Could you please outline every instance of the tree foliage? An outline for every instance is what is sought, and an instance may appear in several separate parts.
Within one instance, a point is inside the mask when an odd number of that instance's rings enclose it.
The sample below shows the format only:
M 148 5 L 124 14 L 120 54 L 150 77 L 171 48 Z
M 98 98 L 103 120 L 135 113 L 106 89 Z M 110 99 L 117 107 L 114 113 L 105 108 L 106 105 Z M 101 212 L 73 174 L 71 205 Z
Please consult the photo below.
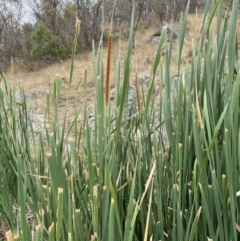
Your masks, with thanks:
M 81 29 L 79 41 L 77 45 L 77 52 L 86 49 L 92 49 L 92 40 L 96 44 L 100 41 L 103 26 L 113 20 L 113 31 L 119 30 L 122 23 L 130 23 L 131 15 L 133 7 L 135 8 L 134 34 L 137 30 L 140 22 L 143 22 L 142 26 L 146 28 L 150 27 L 152 23 L 152 19 L 158 19 L 160 24 L 161 20 L 170 21 L 172 18 L 177 19 L 185 8 L 188 0 L 114 0 L 25 0 L 32 12 L 32 19 L 21 21 L 24 15 L 23 0 L 6 0 L 0 2 L 0 69 L 3 63 L 9 63 L 11 57 L 19 57 L 30 62 L 32 61 L 31 57 L 38 58 L 49 56 L 56 58 L 71 55 L 71 47 L 75 32 L 75 23 L 76 15 L 81 21 Z M 195 11 L 196 7 L 203 6 L 206 0 L 192 0 L 190 6 L 190 11 Z M 35 39 L 31 37 L 31 32 L 37 33 L 38 31 L 45 31 L 44 35 L 51 36 L 48 43 L 40 35 Z M 53 45 L 54 48 L 48 47 Z
M 36 59 L 37 58 L 54 58 L 58 59 L 62 58 L 66 56 L 66 52 L 65 48 L 61 43 L 61 39 L 56 36 L 46 27 L 43 24 L 39 23 L 36 28 L 34 32 L 32 33 L 31 37 L 36 43 L 36 45 L 32 48 L 31 52 L 31 56 Z
M 22 33 L 20 24 L 20 20 L 22 16 L 21 10 L 22 6 L 21 1 L 19 0 L 3 0 L 5 1 L 0 1 L 0 71 L 4 71 L 9 65 L 10 60 L 11 56 L 18 56 L 21 51 L 22 47 L 21 43 Z

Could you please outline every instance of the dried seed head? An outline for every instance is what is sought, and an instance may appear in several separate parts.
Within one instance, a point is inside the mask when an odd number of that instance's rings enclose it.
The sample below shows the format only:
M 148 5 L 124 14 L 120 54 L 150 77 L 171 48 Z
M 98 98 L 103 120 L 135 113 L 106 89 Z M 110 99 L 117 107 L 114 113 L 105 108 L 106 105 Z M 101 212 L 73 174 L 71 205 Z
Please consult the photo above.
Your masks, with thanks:
M 95 185 L 93 188 L 93 196 L 96 197 L 98 196 L 98 185 Z
M 89 178 L 89 172 L 86 170 L 83 171 L 83 172 L 85 176 L 85 179 L 88 180 Z
M 46 157 L 48 157 L 48 158 L 52 156 L 52 153 L 48 152 L 46 153 Z
M 106 75 L 105 90 L 105 101 L 106 105 L 108 104 L 109 94 L 109 88 L 110 76 L 111 60 L 111 56 L 112 40 L 112 36 L 113 35 L 109 34 L 108 39 L 108 48 L 107 65 Z
M 9 241 L 13 241 L 14 239 L 13 240 L 13 235 L 10 229 L 9 232 L 8 230 L 5 234 L 6 236 L 6 240 Z
M 63 188 L 58 188 L 58 194 L 64 193 L 63 192 Z
M 81 21 L 76 17 L 76 29 L 78 35 L 80 32 Z
M 91 241 L 97 240 L 97 233 L 95 231 L 94 235 L 91 235 Z

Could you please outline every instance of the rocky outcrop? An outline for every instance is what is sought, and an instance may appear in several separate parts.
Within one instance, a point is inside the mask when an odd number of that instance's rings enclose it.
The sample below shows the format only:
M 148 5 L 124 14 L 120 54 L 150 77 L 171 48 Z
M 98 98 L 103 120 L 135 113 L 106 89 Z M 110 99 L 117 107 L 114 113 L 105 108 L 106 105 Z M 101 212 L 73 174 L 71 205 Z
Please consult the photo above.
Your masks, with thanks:
M 152 119 L 154 115 L 154 120 L 151 120 L 152 123 L 150 127 L 152 131 L 151 138 L 153 138 L 153 133 L 155 133 L 157 138 L 160 138 L 165 144 L 168 143 L 168 139 L 166 129 L 161 125 L 161 121 L 163 121 L 163 116 L 161 112 L 161 109 L 159 101 L 159 95 L 161 88 L 157 83 L 153 89 L 153 95 L 155 95 L 156 104 L 154 104 L 154 109 L 155 113 L 150 115 Z M 137 94 L 135 85 L 130 85 L 129 88 L 127 98 L 127 102 L 123 111 L 123 115 L 125 119 L 133 117 L 134 115 L 138 116 L 140 113 L 138 112 L 136 96 Z M 141 101 L 143 107 L 143 99 L 146 101 L 147 96 L 151 79 L 148 75 L 143 74 L 139 76 L 139 89 Z M 87 109 L 89 111 L 88 114 L 89 119 L 88 122 L 90 128 L 93 132 L 94 135 L 95 120 L 94 109 L 94 105 L 90 104 Z M 110 93 L 111 101 L 110 103 L 112 112 L 116 111 L 117 114 L 118 112 L 115 101 L 115 95 L 117 89 L 113 88 Z M 139 141 L 141 135 L 140 130 L 138 130 L 135 137 L 135 141 Z M 115 130 L 116 123 L 114 120 L 112 123 L 111 130 Z
M 45 122 L 45 116 L 42 112 L 41 105 L 42 107 L 42 93 L 38 90 L 34 90 L 32 91 L 16 92 L 15 96 L 16 100 L 16 103 L 19 108 L 23 105 L 23 94 L 26 101 L 27 107 L 27 111 L 28 117 L 32 124 L 33 132 L 36 138 L 38 135 L 43 129 Z
M 158 44 L 163 28 L 163 27 L 167 27 L 167 41 L 169 42 L 171 38 L 171 33 L 173 37 L 173 39 L 177 39 L 179 36 L 179 29 L 175 27 L 164 21 L 162 21 L 160 25 L 157 27 L 156 31 L 152 34 L 151 38 L 151 42 L 154 44 Z

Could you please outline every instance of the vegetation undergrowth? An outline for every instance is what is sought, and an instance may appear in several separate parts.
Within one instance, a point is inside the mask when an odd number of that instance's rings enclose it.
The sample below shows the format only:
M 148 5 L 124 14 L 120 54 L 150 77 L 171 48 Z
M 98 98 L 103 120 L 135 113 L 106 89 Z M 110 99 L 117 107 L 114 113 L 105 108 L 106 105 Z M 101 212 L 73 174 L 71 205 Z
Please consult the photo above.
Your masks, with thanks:
M 120 52 L 115 71 L 116 84 L 115 99 L 111 100 L 109 94 L 104 95 L 105 72 L 102 60 L 101 42 L 96 53 L 93 49 L 93 69 L 96 86 L 95 117 L 93 126 L 89 124 L 87 106 L 76 106 L 76 114 L 69 127 L 65 120 L 60 127 L 58 119 L 58 105 L 61 94 L 61 78 L 56 76 L 53 88 L 54 114 L 50 113 L 50 93 L 47 97 L 46 126 L 36 139 L 28 116 L 27 105 L 23 94 L 23 103 L 21 107 L 16 104 L 15 91 L 9 84 L 6 75 L 2 77 L 0 92 L 0 217 L 7 227 L 6 240 L 125 240 L 239 240 L 240 236 L 239 198 L 240 184 L 239 174 L 240 156 L 240 118 L 239 106 L 240 76 L 239 72 L 236 28 L 238 1 L 234 0 L 230 16 L 224 16 L 222 0 L 212 1 L 208 0 L 205 9 L 200 41 L 198 47 L 192 41 L 192 66 L 181 66 L 181 56 L 184 40 L 189 4 L 181 20 L 181 28 L 176 59 L 178 70 L 178 83 L 172 87 L 170 68 L 172 53 L 172 38 L 166 49 L 167 29 L 163 29 L 152 68 L 147 96 L 139 101 L 140 92 L 136 94 L 137 100 L 133 98 L 131 106 L 127 108 L 129 84 L 132 68 L 131 60 L 133 29 L 133 18 L 130 30 L 128 50 L 125 56 L 124 69 L 120 68 Z M 158 104 L 153 94 L 155 77 L 159 72 L 166 84 Z M 217 19 L 217 36 L 212 36 L 211 23 L 215 15 Z M 77 121 L 81 111 L 85 114 L 83 124 Z M 167 139 L 162 138 L 164 130 L 167 134 Z M 78 34 L 80 25 L 78 21 L 76 25 Z M 73 68 L 72 64 L 70 79 L 70 85 Z M 74 40 L 73 57 L 76 42 Z M 166 54 L 162 58 L 163 48 Z

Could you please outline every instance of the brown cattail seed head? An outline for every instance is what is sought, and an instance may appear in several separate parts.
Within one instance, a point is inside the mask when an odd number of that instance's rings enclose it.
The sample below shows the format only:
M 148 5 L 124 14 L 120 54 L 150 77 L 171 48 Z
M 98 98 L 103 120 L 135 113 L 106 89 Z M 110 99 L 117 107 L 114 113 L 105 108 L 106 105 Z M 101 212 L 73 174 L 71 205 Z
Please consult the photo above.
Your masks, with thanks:
M 107 64 L 106 76 L 105 89 L 105 101 L 106 105 L 108 104 L 109 94 L 109 86 L 110 76 L 111 60 L 111 52 L 112 40 L 112 36 L 113 35 L 109 34 L 108 39 L 108 47 Z

